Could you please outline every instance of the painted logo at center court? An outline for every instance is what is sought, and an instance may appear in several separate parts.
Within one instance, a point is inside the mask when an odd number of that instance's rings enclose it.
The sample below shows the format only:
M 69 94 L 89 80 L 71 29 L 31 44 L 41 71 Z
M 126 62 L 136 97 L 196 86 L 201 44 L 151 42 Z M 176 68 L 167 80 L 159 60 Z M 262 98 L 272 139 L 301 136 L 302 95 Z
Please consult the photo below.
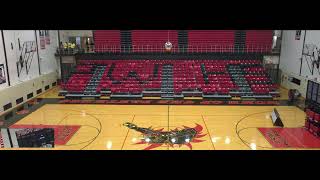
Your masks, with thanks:
M 134 143 L 137 144 L 145 144 L 149 145 L 143 150 L 150 150 L 158 147 L 164 145 L 169 145 L 170 147 L 174 147 L 174 145 L 178 145 L 180 148 L 183 144 L 184 145 L 188 147 L 192 150 L 192 144 L 190 143 L 199 143 L 205 141 L 200 139 L 201 138 L 205 136 L 206 136 L 206 134 L 202 134 L 203 127 L 197 123 L 196 126 L 192 128 L 185 126 L 182 127 L 184 128 L 176 128 L 172 130 L 168 131 L 163 131 L 164 128 L 156 129 L 155 129 L 151 127 L 147 128 L 139 127 L 133 123 L 127 122 L 123 124 L 123 125 L 129 128 L 137 131 L 141 133 L 143 137 L 140 142 Z

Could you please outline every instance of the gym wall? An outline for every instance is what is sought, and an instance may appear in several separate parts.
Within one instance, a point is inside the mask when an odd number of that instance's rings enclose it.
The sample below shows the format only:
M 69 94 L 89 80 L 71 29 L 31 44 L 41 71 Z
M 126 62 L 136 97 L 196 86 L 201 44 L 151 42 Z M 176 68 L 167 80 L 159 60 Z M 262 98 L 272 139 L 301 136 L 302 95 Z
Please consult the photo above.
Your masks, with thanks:
M 17 106 L 43 93 L 53 87 L 53 83 L 57 83 L 57 72 L 53 72 L 48 74 L 42 75 L 38 77 L 31 80 L 26 81 L 22 83 L 17 84 L 13 86 L 8 87 L 2 90 L 0 90 L 0 115 L 4 112 L 8 111 Z M 19 98 L 23 98 L 22 102 L 17 103 L 17 99 L 21 99 Z M 49 89 L 46 90 L 45 86 L 49 86 Z M 7 108 L 8 106 L 9 104 L 9 108 Z M 32 98 L 31 96 L 32 93 Z
M 35 31 L 31 30 L 23 30 L 19 31 L 3 30 L 4 37 L 5 49 L 7 55 L 7 59 L 10 78 L 10 83 L 12 86 L 37 77 L 40 75 L 39 72 L 38 55 L 35 47 L 35 51 L 28 53 L 24 53 L 26 43 L 29 42 L 35 43 L 36 38 L 35 35 Z M 24 62 L 20 63 L 20 56 Z M 31 48 L 34 49 L 34 46 Z M 27 45 L 30 47 L 32 46 Z
M 49 30 L 50 40 L 50 44 L 46 44 L 44 49 L 43 49 L 40 47 L 38 48 L 39 52 L 39 56 L 40 68 L 41 74 L 47 74 L 53 72 L 58 72 L 56 73 L 60 72 L 58 71 L 60 63 L 60 59 L 57 57 L 55 57 L 56 48 L 59 46 L 58 37 L 58 31 L 56 30 Z M 38 30 L 36 31 L 38 38 L 37 36 L 38 46 L 40 46 L 40 31 Z
M 69 41 L 69 37 L 93 37 L 93 33 L 92 32 L 94 31 L 90 30 L 60 30 L 60 41 L 64 42 L 68 42 Z
M 316 68 L 318 67 L 314 67 L 313 71 L 313 75 L 312 72 L 311 64 L 302 54 L 302 53 L 304 45 L 311 44 L 315 45 L 318 49 L 319 51 L 320 47 L 320 31 L 318 30 L 308 30 L 306 31 L 302 30 L 300 40 L 296 40 L 295 38 L 296 34 L 296 30 L 290 30 L 286 31 L 283 31 L 283 36 L 281 53 L 280 68 L 284 71 L 288 73 L 291 73 L 308 78 L 318 78 L 320 77 L 320 73 L 319 69 Z M 301 70 L 301 75 L 300 72 L 300 68 Z M 304 39 L 305 37 L 305 41 L 304 43 Z
M 6 111 L 30 99 L 32 93 L 32 98 L 48 90 L 46 86 L 50 88 L 57 82 L 59 61 L 54 55 L 58 46 L 58 31 L 49 31 L 50 43 L 46 42 L 44 48 L 40 46 L 40 37 L 39 30 L 22 30 L 18 31 L 12 30 L 3 30 L 4 39 L 0 38 L 0 64 L 5 63 L 3 43 L 5 44 L 5 51 L 7 56 L 8 68 L 10 79 L 10 87 L 8 83 L 0 84 L 0 113 Z M 23 53 L 23 44 L 26 42 L 34 42 L 35 45 L 34 52 L 30 53 Z M 28 60 L 28 66 L 25 65 L 25 61 L 22 68 L 20 61 L 20 57 L 22 53 L 22 60 Z M 17 99 L 22 98 L 24 98 L 22 102 L 17 103 Z M 20 42 L 20 50 L 19 47 L 19 40 Z
M 300 40 L 295 40 L 296 31 L 294 30 L 290 30 L 286 31 L 283 31 L 282 38 L 282 42 L 280 60 L 280 68 L 282 71 L 287 73 L 299 75 L 301 60 L 300 61 L 302 51 L 304 36 L 304 31 L 301 31 L 301 35 Z
M 0 80 L 0 90 L 6 88 L 8 85 L 8 80 L 6 66 L 4 50 L 3 45 L 2 36 L 0 33 L 0 78 L 3 78 L 1 79 Z
M 318 68 L 314 67 L 312 75 L 312 69 L 311 62 L 302 55 L 303 49 L 305 44 L 313 44 L 320 48 L 320 30 L 301 30 L 301 34 L 300 39 L 296 39 L 296 30 L 284 30 L 282 38 L 282 44 L 280 60 L 280 68 L 282 72 L 281 83 L 285 88 L 289 89 L 294 88 L 299 90 L 305 98 L 306 93 L 307 85 L 308 80 L 318 78 L 316 79 L 320 80 L 320 72 Z M 300 86 L 288 80 L 293 77 L 301 80 Z
M 302 65 L 301 75 L 303 76 L 307 76 L 311 78 L 320 78 L 320 68 L 314 67 L 312 73 L 312 66 L 311 59 L 306 57 L 307 56 L 303 56 Z M 305 41 L 304 45 L 315 45 L 316 48 L 317 46 L 317 51 L 319 51 L 320 49 L 320 31 L 318 30 L 308 30 L 307 32 L 306 30 Z M 307 50 L 307 48 L 304 48 L 304 50 Z

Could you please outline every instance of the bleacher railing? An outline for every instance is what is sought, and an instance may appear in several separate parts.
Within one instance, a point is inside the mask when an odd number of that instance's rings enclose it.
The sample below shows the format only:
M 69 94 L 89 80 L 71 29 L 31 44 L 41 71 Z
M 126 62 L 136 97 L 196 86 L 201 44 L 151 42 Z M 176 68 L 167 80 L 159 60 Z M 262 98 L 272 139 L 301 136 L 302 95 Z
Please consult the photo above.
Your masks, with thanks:
M 218 52 L 234 52 L 232 53 L 241 52 L 271 52 L 272 50 L 271 45 L 260 45 L 241 47 L 236 47 L 233 45 L 213 45 L 197 44 L 199 45 L 178 46 L 178 45 L 171 47 L 173 48 L 169 51 L 174 53 L 177 52 L 184 53 L 192 52 L 197 53 Z M 96 45 L 93 47 L 93 51 L 96 52 L 165 52 L 169 52 L 165 49 L 164 45 L 138 45 L 140 46 L 134 45 L 130 46 L 110 45 L 106 44 L 104 45 Z
M 229 53 L 267 53 L 278 52 L 278 50 L 273 48 L 269 45 L 251 45 L 243 47 L 236 47 L 233 45 L 207 45 L 201 44 L 197 45 L 181 46 L 180 47 L 177 45 L 172 47 L 170 51 L 166 50 L 163 45 L 142 45 L 136 46 L 138 45 L 126 46 L 116 45 L 104 44 L 99 45 L 91 45 L 86 48 L 80 49 L 61 49 L 57 48 L 57 54 L 61 54 L 70 55 L 78 53 L 117 53 L 121 52 L 132 53 L 140 52 L 153 53 L 169 53 L 167 52 L 176 53 L 208 53 L 212 52 Z
M 79 53 L 85 53 L 94 52 L 93 49 L 89 50 L 82 48 L 57 48 L 56 53 L 56 55 L 63 55 L 68 56 L 72 55 L 71 56 L 76 54 Z

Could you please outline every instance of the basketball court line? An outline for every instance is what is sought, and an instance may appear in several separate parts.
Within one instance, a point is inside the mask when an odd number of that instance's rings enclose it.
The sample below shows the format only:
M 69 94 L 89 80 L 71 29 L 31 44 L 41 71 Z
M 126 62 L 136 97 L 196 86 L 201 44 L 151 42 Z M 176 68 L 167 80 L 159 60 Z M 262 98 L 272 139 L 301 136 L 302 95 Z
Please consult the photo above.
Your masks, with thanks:
M 168 115 L 164 115 L 148 114 L 136 114 L 134 115 L 141 116 L 166 116 Z M 203 115 L 206 116 L 223 116 L 227 117 L 240 116 L 238 115 L 221 115 L 217 114 L 219 115 Z M 119 115 L 129 115 L 129 116 L 133 114 L 90 114 L 93 115 L 116 115 L 114 116 Z M 173 115 L 176 116 L 201 116 L 201 114 L 197 115 L 191 115 L 193 114 L 187 115 L 189 114 L 186 114 L 182 115 Z M 78 114 L 68 114 L 71 115 L 80 115 Z
M 84 142 L 81 142 L 73 144 L 68 144 L 68 143 L 62 146 L 71 146 L 78 145 L 82 144 L 87 143 L 94 140 L 94 136 L 93 138 Z M 81 125 L 81 127 L 79 128 L 87 126 L 93 128 L 97 130 L 98 133 L 99 131 L 99 129 L 93 126 L 89 125 Z M 79 130 L 72 136 L 74 137 L 77 133 L 78 135 Z M 71 140 L 70 138 L 69 142 Z
M 169 121 L 170 117 L 170 109 L 169 111 L 170 105 L 168 105 L 167 108 L 167 117 L 168 123 L 167 124 L 168 128 L 167 126 L 167 131 L 169 131 L 169 130 L 170 122 L 169 124 L 170 120 Z M 168 144 L 167 146 L 167 150 L 169 150 L 170 149 Z
M 70 116 L 72 115 L 70 114 L 68 114 L 60 120 L 57 124 L 58 125 L 63 121 L 69 117 Z
M 214 150 L 216 150 L 216 149 L 213 142 L 212 143 L 212 138 L 208 128 L 207 126 L 204 118 L 203 115 L 201 115 L 203 122 L 208 134 L 210 139 L 209 139 L 211 143 Z
M 244 145 L 246 145 L 249 149 L 253 149 L 250 147 L 250 143 L 244 139 L 240 136 L 240 132 L 244 131 L 242 130 L 252 129 L 254 128 L 255 129 L 263 136 L 261 132 L 256 129 L 259 127 L 247 127 L 240 129 L 237 133 L 238 137 Z M 271 144 L 266 140 L 266 142 L 272 147 L 268 147 L 259 145 L 256 144 L 256 147 L 264 148 L 266 149 L 271 149 L 269 150 L 274 149 L 276 148 L 273 148 Z
M 130 128 L 128 128 L 125 138 L 122 145 L 121 149 L 122 151 L 125 144 L 127 138 L 130 130 Z M 135 118 L 135 115 L 133 115 L 133 117 L 131 121 L 131 123 L 133 123 Z
M 257 130 L 262 137 L 264 135 L 257 129 L 260 127 L 245 127 L 241 129 L 238 130 L 238 125 L 247 118 L 253 115 L 261 114 L 266 113 L 270 113 L 270 111 L 264 111 L 266 112 L 261 112 L 249 114 L 245 116 L 238 121 L 235 129 L 236 131 L 236 133 L 238 137 L 242 142 L 245 145 L 250 149 L 253 149 L 250 147 L 250 143 L 241 137 L 240 132 L 244 131 L 242 130 L 252 129 L 253 129 L 253 128 Z M 263 146 L 256 144 L 256 148 L 257 147 L 268 149 L 276 149 L 274 148 L 273 148 L 271 144 L 265 139 L 265 141 L 271 146 L 269 147 Z M 293 111 L 291 110 L 285 110 L 291 112 Z M 294 113 L 295 119 L 296 117 L 296 113 Z M 287 149 L 289 149 L 288 147 Z
M 99 131 L 99 128 L 91 125 L 87 125 L 88 124 L 84 125 L 80 125 L 80 128 L 88 126 L 86 127 L 90 127 L 96 129 L 98 133 L 97 132 L 97 136 L 96 136 L 91 139 L 87 141 L 73 144 L 69 144 L 67 143 L 64 145 L 62 146 L 70 146 L 82 144 L 89 142 L 91 143 L 87 144 L 89 145 L 94 142 L 94 141 L 99 135 L 101 131 L 101 128 Z M 69 116 L 76 115 L 80 115 L 78 114 L 67 114 L 65 117 L 60 120 L 57 124 L 58 125 L 68 118 Z M 78 134 L 80 129 L 71 137 L 71 139 L 69 141 Z M 93 116 L 92 114 L 85 113 L 88 114 L 90 117 L 90 115 Z M 75 111 L 77 110 L 72 110 Z M 83 147 L 84 148 L 87 146 Z M 90 142 L 91 140 L 92 142 Z
M 60 116 L 62 115 L 62 119 L 58 118 L 60 119 L 59 124 L 63 124 L 63 120 L 67 119 L 68 116 L 73 116 L 71 115 L 78 116 L 82 114 L 80 113 L 86 113 L 88 116 L 88 118 L 84 117 L 85 122 L 90 122 L 89 116 L 90 116 L 95 119 L 99 119 L 97 120 L 98 122 L 101 117 L 101 120 L 104 120 L 104 118 L 110 118 L 108 117 L 103 117 L 105 116 L 114 116 L 111 118 L 115 120 L 121 118 L 117 116 L 124 115 L 131 117 L 135 116 L 135 117 L 132 122 L 136 122 L 136 116 L 142 116 L 144 120 L 148 120 L 149 118 L 145 118 L 149 116 L 152 121 L 152 117 L 158 117 L 161 119 L 165 120 L 164 116 L 167 116 L 167 120 L 168 130 L 170 130 L 170 123 L 176 124 L 176 122 L 174 121 L 170 122 L 170 118 L 178 117 L 177 119 L 180 123 L 179 117 L 187 116 L 195 117 L 199 117 L 198 119 L 201 117 L 204 124 L 202 124 L 206 127 L 208 134 L 209 138 L 213 137 L 208 130 L 209 130 L 210 124 L 206 124 L 209 123 L 205 120 L 205 117 L 223 117 L 230 117 L 226 119 L 234 119 L 234 123 L 244 118 L 250 117 L 251 116 L 255 114 L 268 113 L 270 112 L 273 107 L 266 107 L 270 110 L 263 112 L 264 108 L 258 108 L 255 110 L 251 108 L 247 109 L 248 108 L 242 108 L 242 106 L 238 108 L 233 108 L 230 115 L 226 115 L 224 111 L 228 110 L 230 109 L 228 108 L 221 108 L 224 112 L 220 112 L 222 114 L 220 115 L 216 114 L 212 114 L 210 112 L 215 113 L 213 112 L 217 112 L 219 113 L 220 108 L 216 108 L 213 106 L 209 106 L 202 110 L 196 109 L 194 109 L 196 110 L 191 112 L 192 106 L 189 106 L 189 108 L 183 108 L 183 106 L 178 106 L 166 105 L 167 107 L 161 107 L 161 109 L 155 108 L 150 108 L 149 110 L 149 106 L 143 107 L 135 107 L 132 112 L 136 112 L 140 114 L 137 114 L 121 113 L 121 111 L 126 111 L 122 107 L 116 106 L 114 106 L 119 108 L 112 109 L 114 108 L 107 109 L 109 108 L 102 108 L 102 111 L 112 111 L 119 112 L 119 114 L 115 113 L 110 114 L 108 113 L 87 113 L 89 112 L 93 112 L 99 109 L 99 107 L 105 107 L 103 106 L 91 106 L 87 107 L 82 105 L 77 105 L 73 107 L 61 105 L 61 106 L 51 104 L 53 105 L 48 105 L 48 107 L 41 107 L 45 109 L 39 109 L 40 113 L 45 113 L 49 112 L 49 116 L 47 117 L 48 116 L 42 117 L 52 119 L 51 117 L 56 118 L 55 115 L 56 110 L 57 112 L 62 113 Z M 94 132 L 90 134 L 90 140 L 86 139 L 87 140 L 81 139 L 82 137 L 78 140 L 79 135 L 85 137 L 89 136 L 88 135 L 84 135 L 81 133 L 85 131 L 78 132 L 74 135 L 76 139 L 75 139 L 74 143 L 69 145 L 76 145 L 79 143 L 75 143 L 79 141 L 80 144 L 84 144 L 84 142 L 86 146 L 80 148 L 80 149 L 84 149 L 89 146 L 91 147 L 89 149 L 99 148 L 97 149 L 103 149 L 105 148 L 100 145 L 103 144 L 104 139 L 100 137 L 97 140 L 97 136 L 98 138 L 100 133 L 99 130 L 99 125 L 97 124 L 90 128 L 95 128 L 98 132 L 97 133 L 94 129 L 92 132 Z M 124 130 L 124 132 L 121 136 L 123 140 L 123 138 L 126 132 L 125 140 L 120 145 L 121 141 L 120 139 L 113 142 L 119 142 L 119 146 L 113 148 L 118 149 L 125 149 L 128 142 L 129 141 L 127 141 L 131 132 L 129 131 L 125 132 Z M 289 109 L 285 108 L 281 108 L 281 113 L 285 112 L 291 116 L 287 118 L 291 119 L 292 118 L 296 119 L 296 117 L 303 115 L 301 114 L 299 109 L 296 109 L 300 112 L 292 112 L 296 110 L 294 110 Z M 251 149 L 248 145 L 250 144 L 246 143 L 242 141 L 234 141 L 240 149 L 247 149 L 244 147 L 248 147 Z M 235 126 L 228 123 L 220 127 L 224 128 L 228 128 L 226 129 L 235 128 L 233 127 Z M 217 150 L 214 143 L 211 141 L 211 145 L 207 144 L 207 148 L 211 149 L 210 146 L 214 148 L 211 148 Z M 259 116 L 252 118 L 252 122 L 259 122 L 260 116 L 258 117 Z M 242 136 L 244 136 L 240 133 L 241 130 L 241 133 L 246 130 L 239 129 L 240 125 L 236 131 Z M 258 111 L 256 110 L 261 110 L 263 111 L 261 112 L 254 113 L 248 114 L 251 110 Z M 34 114 L 29 114 L 30 118 L 39 116 L 40 115 L 36 113 Z M 158 113 L 156 114 L 149 114 L 151 113 L 144 114 L 138 112 L 151 112 Z M 111 130 L 109 125 L 107 126 L 103 126 L 107 129 L 106 130 L 110 131 Z M 193 114 L 187 115 L 190 113 L 200 113 L 197 115 Z M 112 125 L 118 121 L 111 121 Z M 82 110 L 75 110 L 76 108 L 80 108 Z M 165 108 L 167 109 L 167 114 L 165 114 Z M 238 113 L 238 112 L 242 115 L 233 115 Z M 91 135 L 95 136 L 91 140 Z M 261 140 L 260 135 L 257 139 Z M 211 114 L 206 115 L 204 114 L 206 113 L 210 113 Z M 27 121 L 30 123 L 36 123 L 33 121 L 31 122 Z M 77 117 L 75 117 L 71 119 L 77 119 Z M 251 132 L 248 132 L 250 137 Z M 218 149 L 221 149 L 220 144 Z M 167 145 L 167 148 L 164 149 L 170 149 Z M 157 115 L 161 113 L 163 115 Z M 254 131 L 252 135 L 255 135 Z M 90 146 L 93 142 L 94 144 Z M 234 118 L 232 117 L 237 117 L 238 118 Z M 49 111 L 53 111 L 53 113 L 51 112 Z M 188 119 L 192 119 L 194 118 L 190 118 Z M 48 123 L 48 119 L 46 122 Z M 150 122 L 153 124 L 151 120 Z M 295 125 L 294 123 L 291 125 Z M 87 125 L 83 125 L 81 126 L 85 126 Z M 246 139 L 242 140 L 246 141 Z M 154 119 L 157 120 L 158 118 Z M 259 144 L 257 147 L 260 146 Z M 221 148 L 224 149 L 224 147 Z M 40 122 L 42 121 L 37 121 Z M 55 124 L 57 123 L 52 123 Z M 88 126 L 89 128 L 89 123 Z M 253 127 L 256 128 L 258 127 Z M 273 148 L 268 148 L 271 149 Z
M 169 131 L 170 119 L 170 109 L 169 111 L 170 105 L 168 105 L 167 108 L 167 119 L 168 121 L 167 126 L 168 126 L 167 130 Z
M 97 120 L 100 126 L 98 133 L 89 144 L 88 144 L 79 150 L 82 150 L 88 146 L 95 141 L 96 138 L 100 135 L 102 128 L 102 124 L 100 120 L 94 116 L 89 113 L 85 113 Z

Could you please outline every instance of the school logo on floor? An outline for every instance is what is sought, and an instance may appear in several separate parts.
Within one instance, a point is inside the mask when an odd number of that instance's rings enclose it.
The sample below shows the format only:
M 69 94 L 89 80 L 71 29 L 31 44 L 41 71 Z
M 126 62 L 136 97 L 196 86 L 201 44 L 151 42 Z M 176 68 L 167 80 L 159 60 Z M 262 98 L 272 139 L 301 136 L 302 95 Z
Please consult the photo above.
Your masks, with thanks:
M 258 129 L 266 139 L 272 146 L 274 148 L 320 148 L 320 139 L 312 134 L 307 130 L 303 127 L 299 127 L 297 128 L 258 128 Z
M 205 141 L 200 139 L 199 138 L 206 136 L 206 134 L 202 134 L 203 127 L 197 123 L 196 126 L 192 128 L 185 126 L 182 127 L 184 128 L 176 128 L 172 130 L 168 131 L 163 131 L 164 128 L 158 129 L 154 129 L 151 127 L 147 128 L 139 127 L 136 125 L 132 123 L 127 122 L 123 124 L 123 125 L 129 128 L 137 131 L 141 133 L 143 137 L 140 142 L 134 143 L 137 144 L 145 144 L 149 145 L 143 150 L 150 150 L 158 147 L 164 145 L 169 145 L 170 147 L 174 147 L 174 145 L 178 145 L 180 148 L 183 144 L 184 145 L 188 147 L 192 150 L 192 144 L 190 143 L 197 143 Z
M 267 135 L 270 140 L 275 144 L 278 144 L 284 147 L 290 147 L 286 139 L 280 135 L 279 134 L 277 131 L 271 130 L 267 132 Z

